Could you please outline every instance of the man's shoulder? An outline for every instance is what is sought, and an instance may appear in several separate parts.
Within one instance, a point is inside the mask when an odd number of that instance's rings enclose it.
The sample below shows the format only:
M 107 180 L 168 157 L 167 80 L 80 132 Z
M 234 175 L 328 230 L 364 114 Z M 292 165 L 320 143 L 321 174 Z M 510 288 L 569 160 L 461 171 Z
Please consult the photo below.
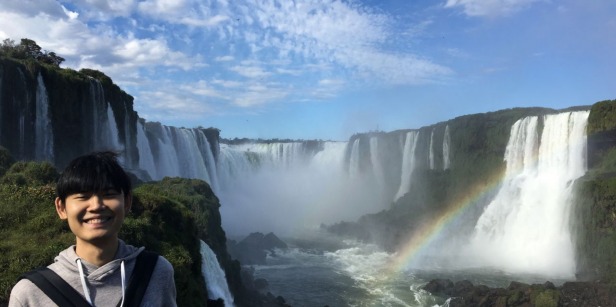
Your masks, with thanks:
M 155 268 L 157 270 L 161 270 L 167 272 L 172 272 L 173 274 L 173 267 L 171 263 L 164 257 L 162 255 L 158 255 L 157 262 Z
M 9 302 L 9 306 L 40 306 L 47 305 L 51 302 L 45 294 L 31 281 L 25 278 L 19 280 L 11 290 Z

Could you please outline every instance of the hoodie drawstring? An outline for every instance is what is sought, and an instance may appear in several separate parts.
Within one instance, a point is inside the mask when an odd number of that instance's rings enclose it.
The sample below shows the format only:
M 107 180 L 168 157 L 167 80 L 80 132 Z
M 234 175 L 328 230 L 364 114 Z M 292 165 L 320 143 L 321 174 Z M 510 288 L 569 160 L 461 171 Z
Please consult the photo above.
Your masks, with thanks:
M 80 275 L 81 282 L 83 291 L 84 291 L 85 297 L 88 302 L 91 306 L 93 306 L 89 290 L 86 283 L 85 275 L 83 271 L 83 266 L 80 258 L 77 258 L 77 262 Z
M 85 297 L 88 303 L 92 306 L 95 306 L 92 302 L 88 286 L 87 285 L 85 275 L 83 269 L 83 265 L 80 258 L 77 258 L 77 262 L 83 291 L 85 295 Z M 122 298 L 120 306 L 122 307 L 124 303 L 125 297 L 125 288 L 126 290 L 125 281 L 125 267 L 124 260 L 122 260 L 121 265 L 121 278 L 122 294 Z
M 123 305 L 125 297 L 125 288 L 126 290 L 125 283 L 125 271 L 124 260 L 122 260 L 121 265 L 121 273 L 122 291 L 122 299 L 120 307 L 123 307 Z

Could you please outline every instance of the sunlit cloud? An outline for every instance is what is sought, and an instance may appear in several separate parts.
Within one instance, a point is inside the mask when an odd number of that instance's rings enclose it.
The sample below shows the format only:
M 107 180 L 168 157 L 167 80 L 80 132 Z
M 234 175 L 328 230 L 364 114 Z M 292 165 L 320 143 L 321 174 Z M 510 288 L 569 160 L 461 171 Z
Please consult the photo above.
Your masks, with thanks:
M 180 120 L 185 121 L 198 119 L 214 113 L 214 108 L 206 102 L 200 99 L 195 98 L 191 94 L 180 91 L 175 91 L 168 89 L 153 91 L 144 90 L 138 93 L 138 101 L 147 101 L 147 104 L 139 104 L 140 113 L 146 114 L 148 121 L 176 121 Z
M 448 0 L 444 6 L 446 8 L 452 8 L 459 7 L 463 8 L 465 14 L 469 16 L 495 17 L 508 15 L 528 7 L 536 2 L 545 1 L 543 0 Z
M 257 66 L 234 66 L 229 69 L 245 77 L 250 78 L 262 78 L 270 75 L 272 74 L 266 71 L 262 68 Z

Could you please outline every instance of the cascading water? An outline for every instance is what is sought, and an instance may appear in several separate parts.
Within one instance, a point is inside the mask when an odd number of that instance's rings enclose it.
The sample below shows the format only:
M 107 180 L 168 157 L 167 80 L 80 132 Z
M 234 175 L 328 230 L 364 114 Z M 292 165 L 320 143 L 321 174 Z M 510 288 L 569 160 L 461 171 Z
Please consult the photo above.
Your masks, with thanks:
M 210 178 L 209 182 L 212 187 L 213 191 L 219 191 L 220 187 L 219 188 L 218 175 L 216 161 L 209 142 L 203 132 L 199 130 L 195 130 L 195 134 L 200 153 L 201 153 L 208 172 L 208 178 Z
M 351 178 L 355 178 L 359 176 L 360 164 L 360 154 L 359 147 L 360 139 L 358 138 L 354 140 L 351 150 L 350 158 L 349 163 L 349 174 Z
M 200 240 L 202 260 L 202 274 L 205 280 L 209 299 L 212 300 L 223 299 L 226 307 L 230 307 L 234 306 L 234 299 L 229 289 L 224 271 L 220 266 L 215 254 L 211 249 L 204 241 Z
M 139 168 L 147 172 L 151 178 L 158 178 L 158 176 L 151 147 L 147 138 L 145 127 L 139 120 L 137 123 L 137 146 L 139 154 Z
M 378 191 L 381 192 L 384 190 L 385 176 L 384 171 L 379 154 L 378 137 L 372 136 L 370 139 L 370 157 L 371 163 L 376 181 L 378 185 Z
M 39 72 L 37 79 L 36 104 L 35 140 L 35 159 L 41 161 L 53 161 L 53 133 L 51 123 L 48 112 L 48 97 L 42 76 Z
M 447 125 L 445 129 L 442 148 L 443 148 L 443 169 L 446 170 L 450 168 L 450 163 L 451 165 L 450 158 L 450 144 L 451 142 L 449 129 L 449 125 Z
M 408 192 L 411 186 L 412 174 L 415 167 L 415 153 L 419 132 L 415 131 L 407 132 L 406 137 L 404 144 L 401 179 L 399 188 L 394 200 L 398 199 Z
M 100 131 L 100 139 L 104 145 L 108 148 L 115 150 L 119 150 L 122 146 L 120 145 L 118 128 L 113 111 L 110 105 L 106 103 L 106 114 L 104 122 L 106 126 L 104 130 Z
M 482 263 L 515 273 L 530 273 L 548 276 L 569 278 L 574 276 L 575 270 L 574 251 L 570 230 L 570 212 L 572 183 L 585 173 L 585 129 L 589 112 L 572 112 L 553 115 L 546 115 L 543 119 L 543 132 L 538 140 L 538 117 L 531 117 L 520 120 L 513 125 L 505 156 L 507 168 L 505 178 L 501 188 L 495 198 L 487 207 L 477 222 L 470 246 L 477 254 Z
M 429 154 L 429 166 L 431 170 L 433 170 L 435 169 L 434 150 L 434 130 L 432 130 L 430 135 Z

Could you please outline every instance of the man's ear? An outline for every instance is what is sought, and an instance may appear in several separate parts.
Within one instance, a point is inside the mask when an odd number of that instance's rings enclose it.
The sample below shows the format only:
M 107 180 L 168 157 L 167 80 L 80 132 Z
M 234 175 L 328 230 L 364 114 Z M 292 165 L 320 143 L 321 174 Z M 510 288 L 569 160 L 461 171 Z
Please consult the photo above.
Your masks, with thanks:
M 66 208 L 64 203 L 63 203 L 59 197 L 56 197 L 55 202 L 55 207 L 60 219 L 66 220 L 67 218 Z

